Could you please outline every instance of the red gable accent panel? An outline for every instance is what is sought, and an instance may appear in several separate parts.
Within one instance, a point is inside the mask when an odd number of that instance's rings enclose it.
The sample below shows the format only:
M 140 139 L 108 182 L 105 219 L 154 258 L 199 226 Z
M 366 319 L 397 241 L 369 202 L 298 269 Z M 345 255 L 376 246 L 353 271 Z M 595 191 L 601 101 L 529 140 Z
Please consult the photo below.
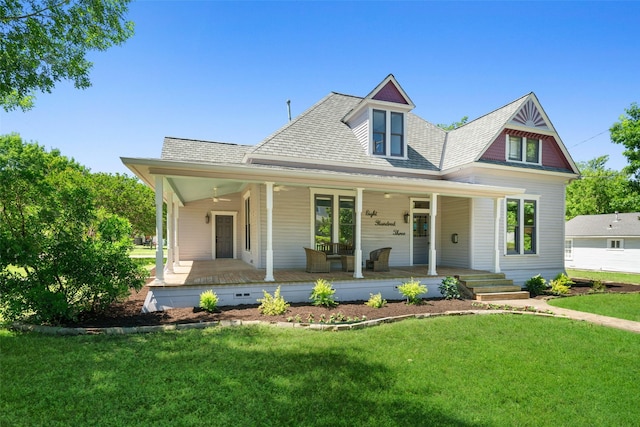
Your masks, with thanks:
M 506 132 L 502 132 L 494 141 L 481 157 L 482 160 L 505 161 L 506 157 L 506 140 L 505 138 Z
M 481 157 L 482 160 L 501 161 L 506 163 L 506 134 L 517 136 L 539 139 L 542 141 L 542 166 L 571 170 L 571 166 L 562 152 L 553 136 L 536 134 L 536 133 L 506 129 L 499 135 Z
M 401 94 L 397 87 L 389 80 L 386 85 L 377 92 L 372 98 L 376 100 L 404 104 L 408 105 L 407 101 Z
M 554 138 L 551 138 L 546 140 L 542 141 L 542 162 L 544 166 L 554 167 L 559 168 L 563 168 L 571 170 L 571 167 L 568 161 L 560 149 L 557 143 Z

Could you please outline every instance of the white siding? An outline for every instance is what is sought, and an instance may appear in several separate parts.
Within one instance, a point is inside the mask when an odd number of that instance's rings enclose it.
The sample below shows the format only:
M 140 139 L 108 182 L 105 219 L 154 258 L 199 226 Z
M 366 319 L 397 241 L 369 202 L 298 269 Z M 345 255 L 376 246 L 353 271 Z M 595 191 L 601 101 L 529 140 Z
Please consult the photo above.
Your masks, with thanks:
M 504 255 L 503 240 L 505 216 L 503 211 L 501 215 L 501 223 L 500 238 L 502 255 L 500 261 L 501 270 L 517 283 L 522 284 L 529 278 L 537 274 L 541 274 L 547 279 L 552 279 L 557 274 L 564 271 L 565 178 L 522 172 L 515 173 L 497 170 L 491 171 L 483 171 L 473 177 L 473 181 L 479 184 L 498 185 L 503 185 L 507 184 L 512 187 L 526 188 L 526 194 L 540 196 L 537 208 L 538 231 L 537 248 L 537 254 L 509 256 Z M 487 200 L 486 215 L 474 208 L 474 221 L 481 221 L 484 225 L 474 224 L 474 231 L 480 232 L 483 228 L 492 229 L 493 214 L 492 201 Z M 493 235 L 488 242 L 484 234 L 474 234 L 476 255 L 480 255 L 480 250 L 492 254 L 493 246 Z M 484 268 L 484 261 L 476 260 L 477 268 Z
M 273 256 L 274 268 L 304 268 L 307 262 L 303 247 L 309 247 L 311 230 L 310 219 L 310 212 L 309 189 L 301 187 L 286 187 L 286 191 L 274 192 L 273 211 Z M 266 238 L 267 234 L 266 211 L 266 191 L 263 185 L 260 198 L 261 213 L 260 217 L 261 245 L 261 265 L 266 267 Z
M 151 286 L 144 304 L 143 310 L 150 312 L 179 308 L 193 307 L 199 304 L 200 295 L 203 291 L 212 290 L 217 294 L 220 306 L 234 306 L 244 304 L 255 304 L 257 299 L 263 297 L 263 290 L 273 294 L 278 286 L 281 286 L 281 295 L 290 303 L 308 303 L 310 294 L 315 282 L 309 282 L 284 283 L 280 284 L 267 283 L 232 285 L 210 285 L 158 286 Z M 337 301 L 360 301 L 368 299 L 370 294 L 380 292 L 383 298 L 391 300 L 397 300 L 402 298 L 397 289 L 401 279 L 357 279 L 341 281 L 335 284 L 336 292 L 335 297 Z M 438 288 L 444 277 L 414 277 L 427 287 L 427 298 L 441 297 L 441 293 Z
M 405 195 L 392 195 L 390 199 L 385 199 L 383 193 L 369 193 L 365 192 L 363 196 L 362 235 L 362 246 L 363 262 L 369 258 L 369 252 L 382 247 L 391 247 L 390 265 L 409 265 L 409 252 L 410 224 L 404 224 L 404 213 L 410 210 L 409 197 Z M 274 268 L 303 268 L 307 262 L 303 248 L 311 246 L 313 233 L 311 221 L 312 203 L 309 189 L 292 187 L 289 191 L 274 193 L 273 232 Z M 260 215 L 261 265 L 266 265 L 265 253 L 266 243 L 266 195 L 263 189 L 260 196 L 261 210 Z M 375 216 L 366 215 L 367 210 L 376 212 Z M 376 225 L 376 220 L 380 223 L 388 223 L 396 225 Z
M 362 113 L 353 119 L 348 123 L 352 130 L 354 134 L 362 146 L 366 153 L 369 149 L 369 130 L 368 109 L 365 109 Z
M 470 199 L 447 197 L 441 197 L 439 201 L 439 214 L 441 221 L 440 234 L 441 234 L 439 251 L 441 255 L 439 259 L 440 264 L 446 266 L 470 268 L 470 222 L 469 218 L 470 212 Z M 458 236 L 458 243 L 453 243 L 451 237 L 455 232 Z
M 494 223 L 495 219 L 494 206 L 495 202 L 493 199 L 481 198 L 474 198 L 471 203 L 471 214 L 473 217 L 471 235 L 472 245 L 471 268 L 479 270 L 487 270 L 492 271 L 494 266 L 494 228 Z
M 205 221 L 205 215 L 212 211 L 223 211 L 229 213 L 238 212 L 242 200 L 238 193 L 231 195 L 224 195 L 225 198 L 231 199 L 231 201 L 214 203 L 211 199 L 205 199 L 185 204 L 179 211 L 179 236 L 180 258 L 183 260 L 199 260 L 212 259 L 212 242 L 213 226 L 214 222 L 212 217 L 208 225 Z M 238 243 L 236 252 L 240 251 L 243 246 Z M 238 229 L 238 224 L 234 224 L 236 234 Z
M 411 224 L 404 224 L 404 213 L 410 210 L 410 201 L 408 195 L 392 194 L 390 198 L 386 199 L 383 193 L 364 192 L 363 197 L 362 236 L 362 254 L 363 264 L 369 257 L 369 252 L 382 247 L 392 247 L 389 262 L 390 266 L 405 266 L 410 265 L 409 244 Z M 367 210 L 371 213 L 376 212 L 376 216 L 366 215 Z M 376 225 L 376 221 L 380 224 L 396 224 L 394 225 Z
M 640 238 L 629 237 L 619 238 L 624 240 L 624 248 L 620 250 L 612 250 L 607 248 L 607 237 L 597 238 L 582 238 L 572 237 L 573 241 L 573 259 L 565 261 L 565 268 L 591 270 L 614 271 L 621 272 L 640 273 Z

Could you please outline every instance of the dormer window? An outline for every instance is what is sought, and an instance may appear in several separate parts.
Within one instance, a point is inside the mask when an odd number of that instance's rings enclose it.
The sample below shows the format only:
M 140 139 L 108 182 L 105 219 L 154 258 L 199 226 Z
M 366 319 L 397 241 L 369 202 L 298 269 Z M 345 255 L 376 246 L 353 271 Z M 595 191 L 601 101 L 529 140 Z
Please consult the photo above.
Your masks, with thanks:
M 536 164 L 540 164 L 540 140 L 538 139 L 507 135 L 507 160 L 511 161 Z
M 381 156 L 404 157 L 405 155 L 404 120 L 404 114 L 402 113 L 374 109 L 372 112 L 372 154 Z

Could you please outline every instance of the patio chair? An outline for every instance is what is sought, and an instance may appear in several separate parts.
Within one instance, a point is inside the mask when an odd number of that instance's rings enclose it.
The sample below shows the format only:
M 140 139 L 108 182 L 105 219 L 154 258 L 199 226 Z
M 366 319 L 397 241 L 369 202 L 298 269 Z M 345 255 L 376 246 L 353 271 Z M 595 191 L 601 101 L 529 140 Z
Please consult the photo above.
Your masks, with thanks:
M 306 271 L 312 273 L 321 273 L 330 272 L 331 261 L 327 259 L 327 254 L 324 252 L 311 249 L 305 247 L 306 257 Z
M 389 260 L 390 252 L 392 248 L 388 247 L 384 247 L 370 252 L 370 259 L 366 261 L 366 268 L 375 271 L 389 271 Z

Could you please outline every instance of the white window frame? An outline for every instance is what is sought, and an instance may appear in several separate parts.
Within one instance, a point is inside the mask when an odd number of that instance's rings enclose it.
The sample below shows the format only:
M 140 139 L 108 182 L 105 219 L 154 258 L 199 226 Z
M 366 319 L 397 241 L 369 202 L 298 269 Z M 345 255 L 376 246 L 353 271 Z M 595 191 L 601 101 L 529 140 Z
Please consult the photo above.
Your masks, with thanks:
M 315 201 L 316 195 L 331 196 L 332 198 L 332 208 L 333 212 L 332 223 L 332 242 L 339 242 L 339 222 L 337 222 L 339 215 L 339 202 L 340 196 L 349 197 L 354 197 L 357 203 L 357 191 L 315 188 L 310 188 L 310 247 L 315 249 L 316 245 L 315 240 Z
M 573 260 L 573 255 L 574 251 L 573 250 L 574 248 L 573 243 L 573 239 L 565 239 L 564 254 L 564 259 L 567 260 Z
M 623 251 L 624 249 L 624 239 L 616 238 L 610 238 L 612 239 L 607 239 L 607 250 L 614 251 Z M 614 242 L 618 242 L 616 243 L 614 245 Z
M 513 162 L 517 163 L 530 164 L 541 165 L 542 161 L 542 140 L 539 138 L 528 138 L 523 136 L 507 134 L 505 144 L 505 160 L 508 162 Z M 538 157 L 536 162 L 531 162 L 527 161 L 526 156 L 527 140 L 534 140 L 538 141 Z M 510 137 L 521 138 L 521 160 L 511 159 L 510 156 Z
M 538 256 L 541 254 L 540 241 L 539 237 L 541 220 L 540 219 L 540 195 L 523 195 L 521 196 L 514 196 L 505 198 L 503 213 L 504 240 L 503 245 L 503 252 L 505 256 Z M 518 249 L 518 253 L 508 253 L 507 245 L 508 223 L 507 210 L 509 200 L 519 200 L 518 213 L 518 218 L 519 230 L 518 241 L 520 242 L 520 246 Z M 524 203 L 530 201 L 534 201 L 536 206 L 535 215 L 535 247 L 535 252 L 527 253 L 524 250 Z
M 243 197 L 244 233 L 244 251 L 251 253 L 251 213 L 251 194 L 249 190 Z M 249 209 L 246 208 L 249 206 Z
M 370 147 L 369 152 L 372 156 L 384 158 L 399 159 L 408 159 L 408 154 L 406 113 L 402 111 L 391 110 L 383 108 L 370 107 L 369 110 L 369 120 L 370 126 L 369 135 Z M 374 110 L 385 112 L 385 154 L 379 154 L 374 152 L 375 145 L 373 135 L 373 122 Z M 398 114 L 402 115 L 402 155 L 400 156 L 391 154 L 391 138 L 392 134 L 391 127 L 391 118 L 392 114 Z

